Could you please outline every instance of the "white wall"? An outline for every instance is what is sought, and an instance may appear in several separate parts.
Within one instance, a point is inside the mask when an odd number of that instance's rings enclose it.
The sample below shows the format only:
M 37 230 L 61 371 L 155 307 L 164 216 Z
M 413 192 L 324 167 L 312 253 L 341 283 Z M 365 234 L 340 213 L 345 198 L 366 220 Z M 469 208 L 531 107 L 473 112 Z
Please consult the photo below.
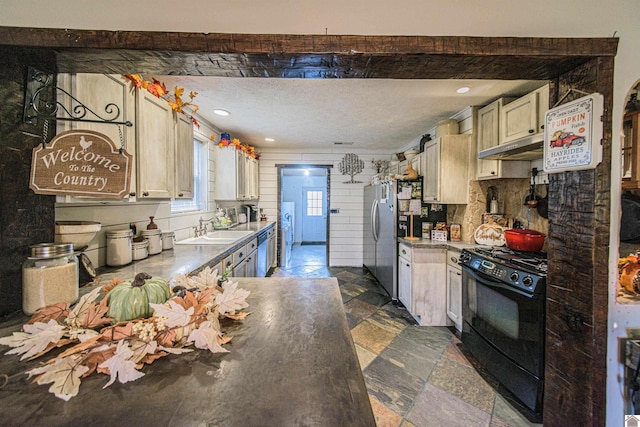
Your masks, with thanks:
M 615 63 L 613 125 L 613 152 L 619 152 L 623 108 L 627 92 L 640 75 L 640 6 L 637 0 L 618 0 L 611 2 L 596 0 L 546 0 L 530 1 L 480 0 L 450 1 L 398 0 L 392 3 L 387 0 L 363 0 L 346 2 L 342 0 L 312 0 L 297 2 L 286 0 L 257 1 L 253 0 L 222 1 L 218 0 L 194 0 L 187 3 L 170 0 L 140 0 L 136 2 L 117 0 L 108 2 L 59 0 L 54 5 L 48 0 L 0 0 L 0 25 L 9 26 L 93 29 L 241 33 L 404 35 L 433 35 L 547 37 L 610 37 L 614 35 L 620 39 Z M 640 306 L 621 306 L 615 303 L 617 280 L 617 255 L 620 206 L 614 201 L 612 208 L 609 294 L 610 330 L 607 407 L 609 425 L 622 425 L 623 413 L 620 385 L 617 377 L 619 365 L 616 360 L 617 336 L 625 335 L 624 327 L 640 327 Z M 612 162 L 612 200 L 619 200 L 621 175 L 619 161 Z M 261 203 L 268 207 L 270 216 L 276 215 L 274 194 L 265 194 Z M 152 19 L 147 19 L 150 10 L 155 11 Z
M 329 266 L 349 266 L 362 267 L 363 186 L 370 182 L 375 172 L 372 168 L 371 160 L 390 159 L 390 153 L 375 153 L 345 148 L 338 149 L 327 149 L 307 150 L 297 153 L 291 153 L 278 150 L 263 150 L 260 160 L 260 196 L 259 207 L 263 209 L 269 219 L 275 219 L 277 215 L 278 202 L 277 185 L 277 164 L 297 164 L 334 165 L 330 170 L 330 209 L 339 209 L 339 213 L 330 215 Z M 354 176 L 354 180 L 363 182 L 356 184 L 346 184 L 350 176 L 340 174 L 338 166 L 346 153 L 356 153 L 360 159 L 364 161 L 365 167 L 362 173 Z

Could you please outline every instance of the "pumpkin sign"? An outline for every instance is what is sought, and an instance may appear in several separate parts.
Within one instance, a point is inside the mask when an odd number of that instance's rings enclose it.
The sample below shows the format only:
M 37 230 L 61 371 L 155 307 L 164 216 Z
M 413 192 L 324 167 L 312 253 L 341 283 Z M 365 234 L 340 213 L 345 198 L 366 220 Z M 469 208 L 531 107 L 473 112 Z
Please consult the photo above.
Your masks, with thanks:
M 155 278 L 145 273 L 140 273 L 135 276 L 134 280 L 124 282 L 119 284 L 107 294 L 108 316 L 114 319 L 114 322 L 118 322 L 150 317 L 153 313 L 153 308 L 150 307 L 149 303 L 163 304 L 170 298 L 171 292 L 168 283 L 160 278 Z

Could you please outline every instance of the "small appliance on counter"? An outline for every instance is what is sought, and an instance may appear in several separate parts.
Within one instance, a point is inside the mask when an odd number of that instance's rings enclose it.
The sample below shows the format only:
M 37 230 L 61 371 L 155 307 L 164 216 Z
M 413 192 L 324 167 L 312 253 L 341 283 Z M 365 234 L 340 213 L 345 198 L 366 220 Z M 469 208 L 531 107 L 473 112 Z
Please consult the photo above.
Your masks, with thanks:
M 250 204 L 245 204 L 241 206 L 241 208 L 246 215 L 247 221 L 250 222 L 257 222 L 258 220 L 258 208 L 256 205 Z

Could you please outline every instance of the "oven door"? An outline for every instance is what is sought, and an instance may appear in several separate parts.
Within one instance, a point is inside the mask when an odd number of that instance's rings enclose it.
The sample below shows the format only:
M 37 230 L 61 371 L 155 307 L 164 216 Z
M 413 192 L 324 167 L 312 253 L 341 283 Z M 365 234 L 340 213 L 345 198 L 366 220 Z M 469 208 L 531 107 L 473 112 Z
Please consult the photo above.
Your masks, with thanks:
M 531 295 L 466 266 L 463 266 L 462 278 L 463 298 L 463 312 L 464 328 L 471 328 L 486 341 L 518 365 L 536 376 L 541 377 L 544 371 L 544 328 L 545 322 L 544 295 Z

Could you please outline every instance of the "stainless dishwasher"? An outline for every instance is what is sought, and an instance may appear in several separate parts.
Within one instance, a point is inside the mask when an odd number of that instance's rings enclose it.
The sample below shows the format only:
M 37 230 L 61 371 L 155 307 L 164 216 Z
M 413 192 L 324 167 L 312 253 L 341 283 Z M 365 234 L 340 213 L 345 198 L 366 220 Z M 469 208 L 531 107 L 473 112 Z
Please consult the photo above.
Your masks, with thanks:
M 265 277 L 269 269 L 267 252 L 268 254 L 268 230 L 264 230 L 259 233 L 257 237 L 258 241 L 257 271 L 257 277 Z

